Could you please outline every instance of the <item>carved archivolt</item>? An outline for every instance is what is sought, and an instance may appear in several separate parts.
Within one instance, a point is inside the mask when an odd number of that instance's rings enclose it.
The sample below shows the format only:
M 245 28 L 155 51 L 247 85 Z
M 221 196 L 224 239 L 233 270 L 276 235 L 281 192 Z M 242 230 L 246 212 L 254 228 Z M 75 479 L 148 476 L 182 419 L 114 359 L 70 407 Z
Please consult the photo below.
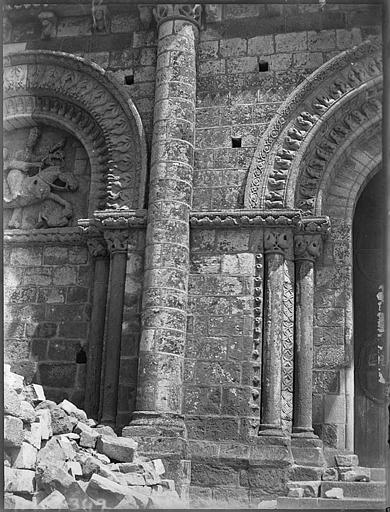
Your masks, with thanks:
M 249 174 L 245 195 L 245 206 L 251 208 L 279 209 L 296 207 L 312 211 L 320 179 L 328 161 L 340 143 L 348 134 L 370 118 L 381 114 L 380 87 L 382 77 L 381 48 L 378 42 L 366 42 L 333 58 L 304 81 L 281 106 L 277 115 L 267 130 L 261 143 L 255 154 Z M 314 153 L 309 161 L 305 162 L 307 156 L 312 150 L 312 142 L 317 136 L 318 140 Z M 344 119 L 339 117 L 339 112 L 345 112 Z M 359 102 L 355 99 L 359 95 Z
M 146 145 L 142 126 L 138 113 L 133 104 L 114 79 L 108 78 L 107 73 L 98 66 L 88 63 L 83 59 L 60 52 L 40 51 L 31 51 L 7 56 L 4 60 L 4 91 L 5 129 L 12 129 L 20 126 L 25 117 L 46 121 L 69 130 L 83 143 L 91 162 L 91 201 L 96 209 L 123 210 L 143 207 L 145 192 L 146 164 Z

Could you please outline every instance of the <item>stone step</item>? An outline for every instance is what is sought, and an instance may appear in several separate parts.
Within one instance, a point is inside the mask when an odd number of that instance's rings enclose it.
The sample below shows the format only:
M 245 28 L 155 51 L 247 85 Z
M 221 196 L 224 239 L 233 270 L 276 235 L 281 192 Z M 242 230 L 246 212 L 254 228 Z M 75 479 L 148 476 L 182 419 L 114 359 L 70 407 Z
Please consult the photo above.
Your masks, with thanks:
M 321 483 L 320 492 L 320 497 L 326 497 L 326 491 L 339 488 L 343 490 L 344 498 L 353 498 L 366 499 L 385 500 L 385 482 L 352 482 L 330 481 L 326 481 Z
M 324 470 L 324 468 L 316 466 L 310 466 L 294 465 L 290 471 L 290 476 L 289 481 L 295 481 L 299 482 L 300 481 L 317 480 L 321 480 L 321 476 Z
M 300 498 L 278 497 L 276 506 L 273 510 L 302 510 L 307 509 L 318 510 L 335 509 L 339 511 L 358 510 L 375 510 L 379 512 L 382 512 L 385 506 L 385 502 L 377 499 L 366 499 L 350 498 L 339 500 L 341 499 L 313 498 Z
M 371 481 L 380 482 L 385 482 L 386 480 L 386 472 L 385 468 L 370 468 L 370 473 Z

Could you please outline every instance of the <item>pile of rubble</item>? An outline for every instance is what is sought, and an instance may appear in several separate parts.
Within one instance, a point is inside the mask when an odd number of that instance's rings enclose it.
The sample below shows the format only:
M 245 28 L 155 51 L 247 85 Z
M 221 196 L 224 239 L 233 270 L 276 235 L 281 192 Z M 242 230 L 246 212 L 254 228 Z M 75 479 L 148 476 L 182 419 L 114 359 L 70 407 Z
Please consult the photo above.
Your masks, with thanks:
M 174 480 L 163 479 L 165 470 L 161 459 L 151 460 L 137 455 L 137 443 L 129 438 L 118 437 L 111 427 L 99 425 L 92 419 L 88 419 L 86 413 L 67 400 L 63 400 L 60 404 L 46 399 L 41 386 L 35 384 L 24 386 L 23 377 L 11 372 L 9 365 L 5 365 L 4 413 L 5 509 L 91 509 L 186 508 L 175 490 Z

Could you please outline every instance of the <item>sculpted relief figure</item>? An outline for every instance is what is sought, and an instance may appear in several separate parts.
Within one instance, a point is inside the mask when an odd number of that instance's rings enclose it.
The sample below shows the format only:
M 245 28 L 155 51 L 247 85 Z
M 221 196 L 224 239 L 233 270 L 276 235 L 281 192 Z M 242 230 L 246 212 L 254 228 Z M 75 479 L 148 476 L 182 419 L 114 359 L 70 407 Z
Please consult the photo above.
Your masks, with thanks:
M 58 148 L 51 152 L 39 161 L 27 161 L 31 159 L 26 157 L 24 151 L 17 151 L 13 159 L 8 149 L 4 148 L 3 155 L 4 175 L 4 197 L 3 206 L 7 209 L 14 209 L 7 227 L 17 229 L 23 227 L 23 208 L 33 205 L 40 205 L 37 222 L 34 228 L 49 227 L 63 227 L 68 225 L 73 215 L 72 204 L 59 196 L 57 192 L 77 190 L 78 183 L 74 175 L 68 172 L 64 172 L 61 165 L 52 165 L 57 160 L 52 156 L 58 154 Z M 51 201 L 55 203 L 61 208 L 53 208 Z

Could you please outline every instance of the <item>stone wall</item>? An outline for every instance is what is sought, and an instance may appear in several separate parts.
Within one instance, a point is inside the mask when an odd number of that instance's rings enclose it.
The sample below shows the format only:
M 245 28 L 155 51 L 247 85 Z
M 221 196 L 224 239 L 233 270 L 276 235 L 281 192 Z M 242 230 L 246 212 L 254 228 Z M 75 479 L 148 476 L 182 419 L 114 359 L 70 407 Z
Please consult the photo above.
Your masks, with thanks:
M 5 318 L 4 329 L 5 351 L 5 361 L 11 363 L 13 369 L 26 376 L 28 381 L 42 383 L 49 399 L 58 400 L 68 398 L 81 405 L 84 399 L 86 359 L 91 297 L 91 268 L 87 249 L 85 245 L 63 246 L 37 244 L 28 246 L 9 245 L 4 251 L 4 300 Z

